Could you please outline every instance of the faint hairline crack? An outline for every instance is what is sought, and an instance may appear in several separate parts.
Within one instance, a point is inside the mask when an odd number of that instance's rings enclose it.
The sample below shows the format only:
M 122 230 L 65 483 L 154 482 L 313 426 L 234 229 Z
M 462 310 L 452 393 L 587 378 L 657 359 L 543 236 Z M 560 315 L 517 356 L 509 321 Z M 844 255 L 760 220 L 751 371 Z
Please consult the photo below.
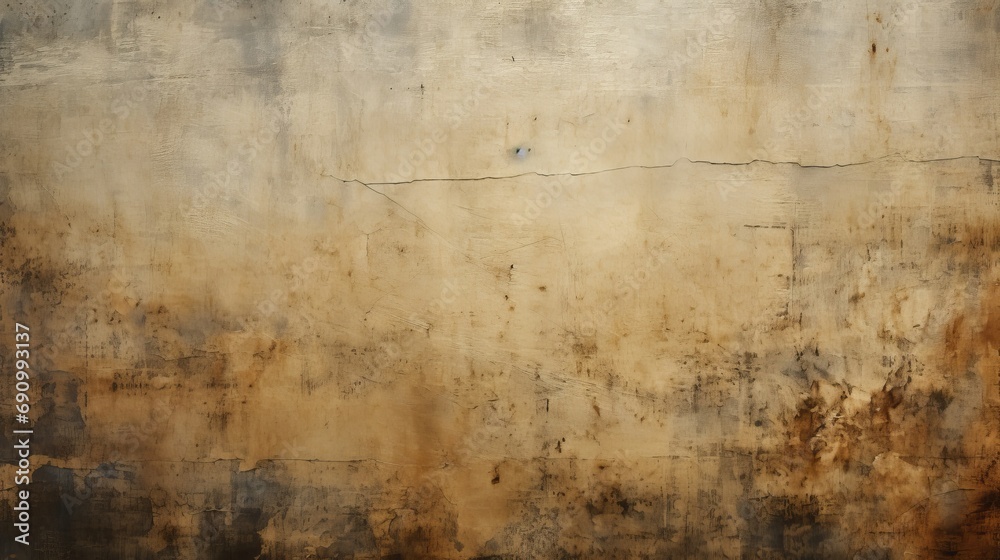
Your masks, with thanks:
M 356 183 L 381 196 L 414 218 L 418 224 L 432 233 L 440 239 L 453 250 L 464 256 L 469 263 L 483 270 L 487 270 L 485 267 L 475 261 L 469 253 L 456 246 L 453 242 L 436 230 L 430 227 L 424 219 L 403 205 L 387 194 L 373 187 L 372 185 L 380 185 L 389 183 L 368 183 L 358 180 L 347 180 L 325 173 L 320 173 L 321 176 L 335 179 L 347 184 L 352 183 Z M 366 243 L 366 253 L 368 249 Z
M 773 165 L 787 165 L 805 169 L 824 169 L 853 167 L 867 165 L 891 159 L 897 159 L 903 163 L 933 163 L 973 159 L 983 162 L 1000 163 L 1000 159 L 995 159 L 977 155 L 944 157 L 940 158 L 916 159 L 903 158 L 898 152 L 869 160 L 843 163 L 821 164 L 806 164 L 796 161 L 778 161 L 757 158 L 743 162 L 721 162 L 706 160 L 693 160 L 686 157 L 677 158 L 673 163 L 654 165 L 628 165 L 592 171 L 547 173 L 536 171 L 530 171 L 517 174 L 473 177 L 416 178 L 404 181 L 365 181 L 355 178 L 343 178 L 322 172 L 321 176 L 335 179 L 345 183 L 357 183 L 385 197 L 415 217 L 419 218 L 386 194 L 373 188 L 373 186 L 385 186 L 404 185 L 425 182 L 467 182 L 514 179 L 527 176 L 550 177 L 574 177 L 596 175 L 635 169 L 646 169 L 651 170 L 672 168 L 683 162 L 698 165 L 742 167 L 758 163 Z

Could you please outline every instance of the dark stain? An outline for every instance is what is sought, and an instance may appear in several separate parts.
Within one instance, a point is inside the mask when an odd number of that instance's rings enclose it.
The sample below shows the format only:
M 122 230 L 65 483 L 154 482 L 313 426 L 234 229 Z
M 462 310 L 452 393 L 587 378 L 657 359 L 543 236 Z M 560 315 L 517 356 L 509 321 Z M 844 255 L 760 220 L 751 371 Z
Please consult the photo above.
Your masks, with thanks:
M 835 528 L 823 518 L 818 498 L 814 496 L 803 498 L 780 496 L 766 496 L 744 504 L 749 513 L 747 534 L 743 544 L 743 553 L 746 558 L 758 557 L 763 552 L 770 552 L 762 557 L 768 558 L 775 554 L 784 558 L 829 558 L 850 557 L 837 541 Z
M 394 510 L 394 516 L 388 527 L 388 540 L 384 542 L 380 548 L 405 559 L 416 558 L 436 558 L 454 555 L 463 546 L 457 540 L 457 518 L 442 495 L 440 489 L 428 484 L 424 484 L 407 493 L 406 498 L 399 508 Z
M 273 462 L 266 462 L 249 471 L 241 472 L 234 463 L 231 473 L 229 515 L 224 510 L 211 510 L 202 512 L 197 521 L 198 536 L 196 540 L 200 558 L 209 558 L 215 560 L 230 560 L 260 557 L 264 541 L 260 534 L 267 526 L 271 518 L 287 509 L 291 498 L 283 467 Z
M 310 486 L 301 486 L 294 489 L 290 496 L 292 507 L 313 508 L 318 516 L 310 523 L 317 533 L 307 539 L 315 554 L 306 557 L 326 560 L 346 558 L 380 558 L 379 546 L 369 517 L 372 513 L 372 503 L 366 499 L 363 507 L 357 504 L 351 504 L 351 498 L 343 492 L 344 488 L 338 484 L 320 487 Z M 260 556 L 261 560 L 281 560 L 302 555 L 303 551 L 299 543 L 292 539 L 283 539 L 271 543 L 267 551 Z
M 208 352 L 192 349 L 190 354 L 173 360 L 165 360 L 158 357 L 155 348 L 149 348 L 153 351 L 146 359 L 144 363 L 145 367 L 167 372 L 179 374 L 186 379 L 199 379 L 207 386 L 218 386 L 224 383 L 225 374 L 228 369 L 228 362 L 229 358 L 225 353 Z
M 287 516 L 293 503 L 318 512 L 309 539 L 315 558 L 514 558 L 688 558 L 713 556 L 716 544 L 737 533 L 744 558 L 890 558 L 890 549 L 866 541 L 890 537 L 846 534 L 839 528 L 858 512 L 843 505 L 860 502 L 870 521 L 917 518 L 914 528 L 898 524 L 900 538 L 921 544 L 923 556 L 995 557 L 998 516 L 995 458 L 991 461 L 992 412 L 996 409 L 996 355 L 1000 342 L 1000 300 L 987 279 L 1000 245 L 995 222 L 969 219 L 938 227 L 934 258 L 947 260 L 944 275 L 960 280 L 971 300 L 941 332 L 942 347 L 930 357 L 896 356 L 906 345 L 879 332 L 877 344 L 889 343 L 882 366 L 904 363 L 852 413 L 840 403 L 853 391 L 832 373 L 832 358 L 815 343 L 764 366 L 753 352 L 721 359 L 703 350 L 691 351 L 689 387 L 646 392 L 627 386 L 626 365 L 603 361 L 596 340 L 573 344 L 578 373 L 607 379 L 586 389 L 610 394 L 603 422 L 618 421 L 615 413 L 633 405 L 636 418 L 679 418 L 701 428 L 747 429 L 740 444 L 727 441 L 681 450 L 677 458 L 598 462 L 576 459 L 577 441 L 603 438 L 591 425 L 555 442 L 559 460 L 522 459 L 514 469 L 477 470 L 471 478 L 515 509 L 481 548 L 458 542 L 460 516 L 445 489 L 420 477 L 450 457 L 445 401 L 425 398 L 426 386 L 397 402 L 419 402 L 405 419 L 414 434 L 406 469 L 360 461 L 352 466 L 364 475 L 349 480 L 320 461 L 297 466 L 294 476 L 286 464 L 266 461 L 243 473 L 226 461 L 204 464 L 170 457 L 186 490 L 155 500 L 139 481 L 161 467 L 148 456 L 77 471 L 40 465 L 32 485 L 38 543 L 34 553 L 43 558 L 190 558 L 186 543 L 195 535 L 198 557 L 279 559 L 304 556 L 290 535 L 299 528 Z M 215 350 L 221 334 L 248 331 L 243 323 L 132 300 L 126 310 L 89 302 L 94 317 L 112 328 L 107 341 L 83 341 L 107 350 L 108 357 L 82 356 L 70 371 L 40 369 L 36 452 L 83 462 L 105 450 L 82 422 L 87 396 L 109 389 L 104 377 L 85 385 L 86 378 L 134 346 L 142 355 L 114 368 L 126 374 L 109 385 L 120 401 L 147 393 L 150 376 L 174 379 L 195 391 L 252 388 L 226 350 Z M 5 306 L 38 318 L 41 332 L 55 332 L 38 310 L 63 307 L 83 269 L 65 261 L 58 236 L 34 254 L 28 228 L 15 232 L 5 219 L 0 234 L 4 255 Z M 275 3 L 236 2 L 235 18 L 220 24 L 243 48 L 244 68 L 269 94 L 279 91 L 281 46 L 276 29 L 285 23 Z M 985 488 L 968 490 L 968 504 L 956 519 L 935 519 L 929 506 L 907 502 L 894 512 L 886 503 L 906 485 L 881 479 L 872 465 L 876 456 L 894 456 L 930 477 L 953 477 Z M 301 373 L 305 395 L 332 383 L 345 396 L 359 397 L 376 383 L 349 380 L 369 370 L 380 346 L 326 340 L 316 354 L 330 361 Z M 755 66 L 781 76 L 777 35 L 803 3 L 765 1 L 754 8 L 765 21 L 765 47 L 754 50 Z M 376 386 L 395 391 L 395 377 L 420 377 L 428 364 L 441 365 L 441 355 L 428 358 L 417 345 L 376 365 L 389 373 Z M 212 432 L 226 432 L 239 406 L 213 391 L 198 398 Z M 248 354 L 258 372 L 287 353 L 286 341 L 272 340 Z M 0 19 L 0 62 L 13 34 L 43 35 L 47 22 L 34 23 L 36 31 L 18 31 L 16 16 Z M 766 376 L 800 398 L 753 394 L 752 380 Z M 156 536 L 149 533 L 176 502 L 192 524 L 167 521 Z M 10 500 L 0 510 L 0 525 L 11 530 Z M 545 25 L 532 24 L 527 36 L 543 43 Z M 953 420 L 981 406 L 986 419 Z M 991 163 L 981 178 L 988 191 L 994 189 Z M 267 526 L 281 527 L 275 542 L 264 542 Z M 221 483 L 205 475 L 231 468 Z M 564 423 L 562 404 L 547 417 Z M 89 331 L 74 325 L 74 339 L 83 340 Z M 760 434 L 777 439 L 776 450 L 758 449 L 770 445 Z M 377 333 L 386 340 L 401 341 L 401 333 Z M 156 552 L 143 548 L 160 538 L 164 544 Z M 395 15 L 383 31 L 398 32 Z M 866 294 L 856 292 L 847 301 L 856 305 Z M 844 548 L 863 541 L 860 553 Z M 958 425 L 947 432 L 942 417 Z M 847 344 L 828 354 L 854 350 Z M 772 67 L 758 59 L 774 56 Z M 0 422 L 9 434 L 10 419 Z M 983 387 L 982 396 L 967 387 Z
M 84 472 L 44 465 L 36 468 L 29 486 L 31 509 L 31 558 L 40 558 L 92 560 L 115 558 L 153 559 L 152 552 L 139 543 L 150 533 L 154 522 L 152 502 L 137 483 L 133 472 L 107 468 L 92 472 Z M 6 542 L 12 542 L 9 525 L 4 523 L 3 536 Z
M 992 33 L 990 34 L 1000 33 L 1000 10 L 997 10 L 996 2 L 992 0 L 978 0 L 967 3 L 972 9 L 969 19 L 977 32 Z
M 347 512 L 337 517 L 333 525 L 332 535 L 337 535 L 336 541 L 327 546 L 317 546 L 315 556 L 319 559 L 334 559 L 345 558 L 376 551 L 377 549 L 375 536 L 372 528 L 365 513 L 358 508 L 349 508 Z
M 264 99 L 278 99 L 283 93 L 284 49 L 278 34 L 285 17 L 281 3 L 246 0 L 219 0 L 205 2 L 200 11 L 203 15 L 202 21 L 210 25 L 216 26 L 221 37 L 235 41 L 240 45 L 243 62 L 242 72 L 249 76 Z
M 208 414 L 208 425 L 213 431 L 220 432 L 224 434 L 228 426 L 232 413 L 227 410 L 216 410 Z
M 871 396 L 870 405 L 870 414 L 876 424 L 889 424 L 891 420 L 890 414 L 892 410 L 897 408 L 903 402 L 903 387 L 892 387 L 886 384 L 882 389 Z
M 574 354 L 580 358 L 591 358 L 595 356 L 599 350 L 595 339 L 591 338 L 579 340 L 573 343 L 572 348 Z
M 812 457 L 816 451 L 813 445 L 813 441 L 824 426 L 824 419 L 821 412 L 824 404 L 820 399 L 818 382 L 814 382 L 809 396 L 805 397 L 799 404 L 796 411 L 789 424 L 789 440 L 791 449 L 805 456 Z
M 0 223 L 0 249 L 6 247 L 16 236 L 16 229 L 6 223 Z
M 77 41 L 90 41 L 101 38 L 110 41 L 112 28 L 112 10 L 113 2 L 109 0 L 98 0 L 86 3 L 79 3 L 68 0 L 52 0 L 45 2 L 18 2 L 5 5 L 9 10 L 0 21 L 0 41 L 19 36 L 29 36 L 51 42 L 62 39 L 69 39 Z
M 619 487 L 613 485 L 603 493 L 593 498 L 587 502 L 585 506 L 588 512 L 592 517 L 606 514 L 619 515 L 626 517 L 637 512 L 627 498 L 623 495 Z
M 980 160 L 980 167 L 982 180 L 987 189 L 991 194 L 994 190 L 995 184 L 995 170 L 994 172 L 995 162 L 987 160 Z
M 663 493 L 655 480 L 644 481 L 625 475 L 629 469 L 624 464 L 575 460 L 553 462 L 533 460 L 539 492 L 519 492 L 515 504 L 516 509 L 506 527 L 488 541 L 477 554 L 484 558 L 637 558 L 641 559 L 696 557 L 706 547 L 711 535 L 722 530 L 717 521 L 707 512 L 688 511 L 698 520 L 689 520 L 685 528 L 684 512 L 676 495 Z
M 755 42 L 760 41 L 767 45 L 764 52 L 753 49 L 749 50 L 745 78 L 749 84 L 754 84 L 766 82 L 781 83 L 785 67 L 788 63 L 788 57 L 781 57 L 781 45 L 786 44 L 790 30 L 806 25 L 800 17 L 805 9 L 805 4 L 791 0 L 764 0 L 753 4 L 746 15 Z M 754 101 L 763 105 L 767 101 L 762 99 Z
M 1000 527 L 1000 492 L 993 489 L 983 491 L 973 500 L 959 500 L 958 504 L 966 504 L 954 519 L 930 517 L 933 527 L 926 533 L 928 540 L 923 552 L 938 558 L 997 558 L 997 532 Z M 957 493 L 966 493 L 960 489 Z
M 87 443 L 85 436 L 85 426 L 78 399 L 80 380 L 75 375 L 61 371 L 42 371 L 35 382 L 41 385 L 41 397 L 37 403 L 33 415 L 38 415 L 34 427 L 34 452 L 58 458 L 69 458 L 79 456 Z
M 929 396 L 929 404 L 935 407 L 939 412 L 943 412 L 951 403 L 954 397 L 940 389 L 934 389 Z

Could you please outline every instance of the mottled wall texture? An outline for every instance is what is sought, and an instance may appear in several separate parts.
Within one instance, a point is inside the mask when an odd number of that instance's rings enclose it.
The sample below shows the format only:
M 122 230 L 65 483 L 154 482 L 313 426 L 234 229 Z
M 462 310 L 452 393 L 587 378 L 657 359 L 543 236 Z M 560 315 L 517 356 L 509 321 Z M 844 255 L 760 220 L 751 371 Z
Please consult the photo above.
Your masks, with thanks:
M 0 547 L 3 559 L 477 559 L 828 558 L 839 559 L 1000 558 L 1000 4 L 995 0 L 426 0 L 7 0 L 0 7 Z

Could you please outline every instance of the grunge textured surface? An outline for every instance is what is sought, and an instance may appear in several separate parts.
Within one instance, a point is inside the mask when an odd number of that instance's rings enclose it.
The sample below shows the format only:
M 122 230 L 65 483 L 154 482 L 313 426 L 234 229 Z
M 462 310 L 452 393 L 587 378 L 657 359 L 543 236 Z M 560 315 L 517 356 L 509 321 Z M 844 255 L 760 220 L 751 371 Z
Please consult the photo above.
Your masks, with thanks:
M 0 460 L 0 549 L 6 558 L 127 559 L 536 558 L 1000 558 L 1000 5 L 986 0 L 753 1 L 543 0 L 458 1 L 12 0 L 0 6 Z M 31 327 L 31 545 L 15 543 L 14 322 Z

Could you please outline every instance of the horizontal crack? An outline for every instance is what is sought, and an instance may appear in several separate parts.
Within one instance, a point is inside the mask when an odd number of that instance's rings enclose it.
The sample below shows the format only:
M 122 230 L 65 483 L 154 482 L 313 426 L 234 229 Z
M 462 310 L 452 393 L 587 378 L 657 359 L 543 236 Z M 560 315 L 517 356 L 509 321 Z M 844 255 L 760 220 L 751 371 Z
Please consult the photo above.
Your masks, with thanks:
M 321 176 L 335 179 L 345 183 L 358 183 L 367 187 L 378 186 L 404 185 L 422 182 L 470 182 L 492 180 L 508 180 L 528 176 L 551 177 L 572 177 L 596 175 L 633 169 L 647 169 L 651 170 L 672 168 L 682 161 L 693 164 L 717 166 L 730 166 L 737 167 L 760 163 L 774 165 L 790 165 L 805 169 L 823 169 L 852 167 L 866 165 L 897 157 L 902 163 L 932 163 L 972 159 L 987 162 L 1000 163 L 1000 160 L 977 156 L 957 156 L 944 158 L 918 159 L 903 158 L 898 154 L 892 154 L 871 160 L 856 162 L 828 164 L 804 164 L 794 161 L 775 161 L 763 159 L 755 159 L 744 162 L 717 162 L 705 160 L 692 160 L 685 157 L 679 158 L 670 164 L 652 165 L 634 165 L 617 167 L 593 171 L 579 172 L 546 173 L 531 171 L 512 175 L 457 178 L 417 178 L 405 181 L 363 181 L 359 179 L 347 179 L 324 173 Z M 374 191 L 384 196 L 382 192 Z

